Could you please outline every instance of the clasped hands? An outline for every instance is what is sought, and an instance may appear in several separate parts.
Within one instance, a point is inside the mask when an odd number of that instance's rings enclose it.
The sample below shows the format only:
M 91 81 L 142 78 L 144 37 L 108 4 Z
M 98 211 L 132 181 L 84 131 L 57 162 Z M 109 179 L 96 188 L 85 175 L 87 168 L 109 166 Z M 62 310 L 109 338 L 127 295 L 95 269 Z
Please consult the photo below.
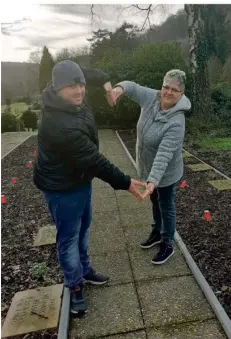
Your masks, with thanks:
M 155 188 L 155 185 L 152 183 L 145 183 L 138 181 L 134 179 L 131 179 L 131 183 L 129 188 L 128 191 L 136 197 L 138 198 L 138 200 L 142 201 L 148 196 L 152 194 Z M 142 187 L 145 188 L 145 191 L 142 193 L 138 190 Z

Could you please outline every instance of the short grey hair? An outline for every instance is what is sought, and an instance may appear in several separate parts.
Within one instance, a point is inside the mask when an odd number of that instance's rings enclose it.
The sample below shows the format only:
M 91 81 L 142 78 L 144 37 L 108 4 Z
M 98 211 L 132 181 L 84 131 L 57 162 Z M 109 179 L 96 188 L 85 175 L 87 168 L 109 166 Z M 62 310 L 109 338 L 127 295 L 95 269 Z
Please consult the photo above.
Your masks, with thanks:
M 164 77 L 163 81 L 163 85 L 169 84 L 168 83 L 173 81 L 177 82 L 181 91 L 184 91 L 185 89 L 186 75 L 184 71 L 177 69 L 173 69 L 169 71 L 168 71 Z

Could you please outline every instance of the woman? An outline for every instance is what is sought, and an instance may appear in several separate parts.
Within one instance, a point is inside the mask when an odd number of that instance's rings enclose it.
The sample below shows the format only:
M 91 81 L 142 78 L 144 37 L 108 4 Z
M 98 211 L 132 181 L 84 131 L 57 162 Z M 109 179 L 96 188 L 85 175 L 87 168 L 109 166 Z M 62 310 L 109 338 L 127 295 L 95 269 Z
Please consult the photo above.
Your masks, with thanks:
M 189 111 L 191 107 L 190 101 L 184 94 L 186 76 L 184 72 L 180 70 L 171 70 L 165 74 L 163 81 L 163 85 L 160 91 L 144 87 L 129 81 L 124 81 L 117 84 L 112 91 L 112 97 L 114 104 L 123 93 L 138 103 L 141 107 L 141 114 L 137 126 L 136 162 L 140 178 L 147 183 L 143 199 L 149 195 L 152 203 L 153 217 L 152 229 L 148 239 L 140 244 L 141 248 L 145 249 L 150 248 L 157 244 L 161 244 L 159 250 L 152 260 L 152 264 L 161 264 L 165 262 L 174 254 L 173 243 L 176 223 L 175 208 L 175 187 L 177 183 L 183 175 L 183 162 L 182 151 L 185 129 L 185 112 Z M 163 232 L 161 237 L 161 229 L 163 225 Z

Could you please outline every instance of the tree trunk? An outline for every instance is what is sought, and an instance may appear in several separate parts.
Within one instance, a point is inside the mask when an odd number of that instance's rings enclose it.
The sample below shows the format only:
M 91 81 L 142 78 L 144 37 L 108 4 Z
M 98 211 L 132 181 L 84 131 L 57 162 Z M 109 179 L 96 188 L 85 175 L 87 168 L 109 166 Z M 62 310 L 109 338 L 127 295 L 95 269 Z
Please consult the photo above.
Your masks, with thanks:
M 212 109 L 208 68 L 207 38 L 205 29 L 206 11 L 206 5 L 199 5 L 185 4 L 185 11 L 187 16 L 188 28 L 188 33 L 190 49 L 190 64 L 192 79 L 192 84 L 191 88 L 192 94 L 192 104 L 193 114 L 204 119 L 208 119 Z

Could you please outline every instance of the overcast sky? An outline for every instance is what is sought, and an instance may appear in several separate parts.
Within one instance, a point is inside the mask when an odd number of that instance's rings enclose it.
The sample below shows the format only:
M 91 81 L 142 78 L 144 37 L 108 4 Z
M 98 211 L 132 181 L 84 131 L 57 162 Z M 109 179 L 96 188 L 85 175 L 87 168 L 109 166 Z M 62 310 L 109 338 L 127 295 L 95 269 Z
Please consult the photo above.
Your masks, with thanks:
M 36 5 L 24 4 L 20 2 L 12 5 L 9 0 L 9 4 L 5 3 L 1 15 L 1 21 L 6 23 L 21 19 L 24 17 L 30 19 L 14 25 L 8 29 L 10 35 L 2 35 L 2 61 L 27 61 L 31 52 L 46 45 L 53 55 L 59 50 L 65 47 L 76 48 L 80 48 L 89 44 L 86 39 L 90 37 L 92 30 L 102 29 L 106 29 L 113 31 L 125 21 L 141 26 L 145 18 L 146 12 L 141 12 L 131 8 L 123 10 L 123 6 L 128 8 L 129 4 L 123 5 L 94 5 L 94 12 L 97 14 L 92 22 L 91 15 L 90 5 L 71 5 L 65 4 L 53 5 Z M 151 19 L 151 24 L 158 24 L 167 18 L 168 15 L 175 13 L 184 6 L 182 5 L 172 5 L 164 10 L 156 10 Z

